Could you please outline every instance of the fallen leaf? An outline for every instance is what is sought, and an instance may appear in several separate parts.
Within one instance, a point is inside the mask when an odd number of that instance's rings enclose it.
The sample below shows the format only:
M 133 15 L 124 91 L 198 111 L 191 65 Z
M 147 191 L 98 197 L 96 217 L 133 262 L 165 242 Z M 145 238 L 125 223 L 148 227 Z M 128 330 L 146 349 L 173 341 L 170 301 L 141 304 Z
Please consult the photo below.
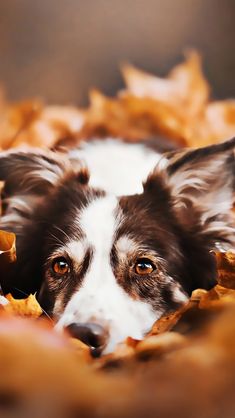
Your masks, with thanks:
M 229 252 L 223 253 L 216 252 L 216 256 L 218 275 L 218 283 L 222 286 L 226 288 L 235 289 L 235 252 L 233 251 L 227 251 Z
M 215 309 L 224 308 L 225 304 L 230 303 L 231 303 L 235 304 L 235 290 L 233 289 L 229 289 L 219 285 L 216 285 L 216 286 L 201 297 L 199 304 L 199 308 L 204 309 Z
M 160 335 L 152 335 L 139 342 L 136 347 L 136 354 L 138 358 L 144 359 L 161 355 L 166 354 L 171 351 L 179 348 L 186 344 L 187 340 L 184 336 L 178 333 L 174 332 L 166 332 Z
M 26 145 L 43 148 L 52 148 L 59 141 L 66 137 L 74 136 L 80 131 L 84 121 L 84 116 L 82 111 L 74 107 L 68 106 L 44 106 L 42 102 L 37 100 L 31 100 L 12 105 L 6 105 L 0 120 L 0 149 L 6 149 L 25 146 Z
M 200 55 L 195 51 L 189 51 L 186 55 L 186 59 L 171 70 L 167 77 L 163 78 L 139 70 L 128 64 L 122 67 L 122 72 L 127 86 L 113 98 L 108 98 L 96 90 L 92 90 L 90 94 L 90 105 L 86 110 L 70 106 L 46 105 L 38 100 L 25 101 L 11 105 L 4 100 L 0 102 L 1 107 L 0 130 L 0 149 L 6 149 L 28 145 L 44 148 L 64 147 L 74 147 L 83 139 L 112 136 L 131 141 L 150 139 L 160 135 L 173 141 L 176 145 L 187 146 L 202 146 L 221 141 L 234 135 L 235 129 L 235 100 L 212 101 L 209 94 L 210 90 L 208 82 L 203 75 Z
M 190 117 L 194 116 L 201 112 L 201 111 L 208 101 L 210 88 L 208 83 L 203 76 L 201 65 L 201 58 L 196 51 L 189 51 L 186 55 L 186 60 L 182 63 L 176 66 L 169 74 L 166 78 L 160 78 L 158 77 L 139 70 L 129 65 L 122 66 L 122 73 L 127 87 L 127 91 L 135 96 L 142 98 L 153 98 L 174 108 L 176 112 L 183 113 Z
M 190 300 L 177 310 L 164 315 L 157 320 L 154 324 L 149 334 L 147 334 L 151 336 L 154 335 L 162 334 L 162 333 L 170 331 L 177 323 L 183 315 L 184 313 L 193 308 L 198 306 L 200 298 L 196 297 L 195 298 L 195 293 L 190 299 Z
M 6 298 L 9 302 L 5 307 L 4 305 L 4 310 L 5 312 L 20 316 L 24 316 L 33 318 L 37 318 L 40 317 L 43 312 L 40 306 L 35 297 L 35 295 L 30 294 L 27 298 L 23 299 L 14 299 L 11 294 L 7 294 Z
M 86 344 L 81 341 L 77 339 L 69 337 L 69 341 L 75 351 L 76 354 L 78 358 L 83 358 L 81 359 L 88 361 L 86 362 L 90 362 L 92 361 L 92 357 L 90 353 L 90 348 Z
M 130 141 L 136 141 L 148 138 L 153 138 L 161 134 L 174 139 L 177 144 L 185 145 L 185 138 L 189 135 L 185 130 L 189 129 L 185 125 L 183 116 L 166 104 L 147 97 L 143 99 L 130 94 L 127 94 L 117 98 L 112 99 L 106 97 L 101 93 L 94 89 L 90 94 L 91 105 L 86 113 L 85 121 L 82 129 L 79 135 L 81 138 L 104 137 L 110 136 L 117 137 L 122 137 Z
M 15 247 L 16 238 L 14 233 L 12 233 L 0 230 L 0 267 L 1 275 L 3 275 L 9 267 L 10 265 L 16 261 L 16 245 Z

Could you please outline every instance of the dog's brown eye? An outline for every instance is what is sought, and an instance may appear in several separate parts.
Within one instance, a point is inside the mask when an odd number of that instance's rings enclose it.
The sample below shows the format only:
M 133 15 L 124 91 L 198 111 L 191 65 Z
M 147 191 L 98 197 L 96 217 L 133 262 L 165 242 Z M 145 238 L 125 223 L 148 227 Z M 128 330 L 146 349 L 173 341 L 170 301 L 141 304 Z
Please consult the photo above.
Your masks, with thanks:
M 60 275 L 64 275 L 69 272 L 70 268 L 69 269 L 69 265 L 67 261 L 64 257 L 60 257 L 58 258 L 57 258 L 53 261 L 52 268 L 55 273 Z
M 144 275 L 152 273 L 156 268 L 152 262 L 152 261 L 146 258 L 141 258 L 143 259 L 139 259 L 135 265 L 135 272 L 139 275 Z

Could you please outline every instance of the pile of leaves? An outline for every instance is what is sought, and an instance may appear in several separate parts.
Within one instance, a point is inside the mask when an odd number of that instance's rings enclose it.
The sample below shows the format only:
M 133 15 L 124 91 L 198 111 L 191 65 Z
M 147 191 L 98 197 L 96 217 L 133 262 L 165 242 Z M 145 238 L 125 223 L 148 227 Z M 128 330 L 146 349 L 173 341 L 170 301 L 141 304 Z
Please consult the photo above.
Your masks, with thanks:
M 58 335 L 53 328 L 53 320 L 45 319 L 34 295 L 22 300 L 14 300 L 11 295 L 0 296 L 0 415 L 6 417 L 43 418 L 90 417 L 105 418 L 154 417 L 231 418 L 235 415 L 234 393 L 235 381 L 235 253 L 232 249 L 226 253 L 215 253 L 218 272 L 218 284 L 210 291 L 199 289 L 194 291 L 189 302 L 177 311 L 164 316 L 155 323 L 150 333 L 141 342 L 129 338 L 117 347 L 114 353 L 95 359 L 91 358 L 87 345 L 66 335 Z M 90 93 L 90 106 L 86 109 L 58 106 L 47 106 L 37 100 L 16 104 L 8 104 L 2 95 L 0 106 L 0 150 L 30 146 L 47 148 L 76 145 L 80 140 L 106 136 L 123 137 L 130 141 L 151 139 L 158 135 L 185 146 L 201 146 L 235 136 L 235 101 L 209 101 L 209 85 L 202 75 L 200 58 L 196 52 L 190 52 L 183 63 L 174 68 L 165 79 L 150 75 L 127 65 L 122 70 L 127 87 L 114 98 L 108 98 L 96 90 Z M 16 259 L 15 234 L 0 231 L 0 278 Z
M 201 59 L 197 52 L 191 50 L 186 54 L 185 61 L 174 68 L 165 79 L 141 71 L 130 65 L 123 66 L 121 70 L 125 81 L 125 88 L 113 98 L 106 97 L 100 92 L 94 89 L 90 93 L 90 105 L 85 110 L 70 106 L 47 106 L 37 99 L 14 104 L 9 104 L 1 93 L 0 98 L 0 149 L 4 150 L 9 148 L 27 145 L 46 148 L 69 143 L 75 144 L 80 140 L 94 137 L 120 137 L 133 141 L 153 138 L 157 135 L 163 135 L 182 145 L 195 146 L 201 146 L 219 141 L 233 136 L 235 131 L 235 100 L 213 101 L 210 96 L 210 87 L 203 75 L 201 67 Z

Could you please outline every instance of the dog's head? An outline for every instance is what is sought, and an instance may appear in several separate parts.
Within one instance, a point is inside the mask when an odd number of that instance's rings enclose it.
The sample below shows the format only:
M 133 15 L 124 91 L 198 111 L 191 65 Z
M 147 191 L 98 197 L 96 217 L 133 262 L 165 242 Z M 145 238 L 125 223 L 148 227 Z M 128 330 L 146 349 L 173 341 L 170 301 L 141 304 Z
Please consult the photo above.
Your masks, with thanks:
M 4 213 L 0 227 L 17 233 L 17 262 L 2 283 L 3 290 L 19 297 L 25 294 L 36 292 L 43 308 L 56 319 L 58 329 L 69 327 L 71 333 L 97 349 L 102 349 L 106 344 L 106 351 L 112 350 L 115 344 L 129 336 L 139 339 L 150 329 L 154 321 L 164 313 L 176 308 L 185 301 L 193 289 L 200 287 L 210 288 L 216 280 L 215 262 L 212 250 L 218 245 L 233 246 L 235 242 L 234 228 L 231 210 L 233 204 L 235 175 L 234 153 L 235 139 L 221 144 L 196 150 L 183 151 L 165 155 L 145 182 L 142 194 L 122 197 L 107 195 L 104 191 L 92 189 L 89 185 L 89 175 L 79 163 L 53 153 L 48 154 L 17 152 L 2 154 L 0 158 L 0 179 L 5 181 L 4 198 Z

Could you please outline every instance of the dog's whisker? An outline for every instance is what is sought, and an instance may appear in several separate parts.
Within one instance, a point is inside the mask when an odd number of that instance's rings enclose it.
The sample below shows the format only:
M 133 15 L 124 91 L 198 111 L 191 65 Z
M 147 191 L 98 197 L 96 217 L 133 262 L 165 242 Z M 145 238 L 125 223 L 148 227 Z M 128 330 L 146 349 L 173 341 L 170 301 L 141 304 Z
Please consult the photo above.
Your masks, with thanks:
M 70 240 L 70 236 L 63 230 L 59 227 L 57 225 L 53 224 L 53 226 L 52 224 L 53 228 L 57 229 L 59 231 L 69 240 Z
M 50 233 L 49 236 L 50 237 L 54 238 L 55 242 L 63 246 L 64 244 L 64 242 L 52 233 Z

